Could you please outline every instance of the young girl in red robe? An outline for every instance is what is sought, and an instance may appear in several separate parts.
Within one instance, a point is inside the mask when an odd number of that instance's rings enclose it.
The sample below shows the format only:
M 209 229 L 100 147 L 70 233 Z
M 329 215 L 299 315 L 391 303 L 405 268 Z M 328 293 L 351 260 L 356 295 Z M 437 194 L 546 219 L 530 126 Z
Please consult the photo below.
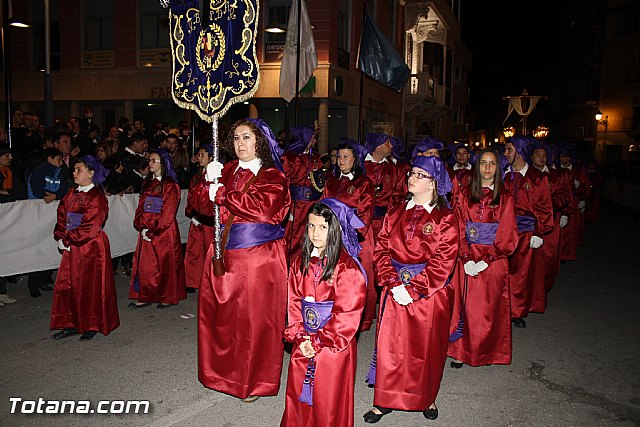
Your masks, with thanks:
M 73 174 L 74 182 L 79 186 L 68 191 L 59 204 L 54 235 L 62 255 L 54 289 L 50 326 L 51 330 L 62 329 L 51 337 L 55 339 L 61 339 L 81 332 L 80 341 L 91 340 L 97 332 L 107 335 L 119 326 L 119 317 L 109 241 L 107 236 L 102 229 L 107 217 L 109 208 L 107 199 L 101 185 L 108 173 L 97 158 L 88 154 L 75 164 Z
M 426 419 L 437 419 L 438 412 L 435 402 L 441 382 L 446 357 L 454 291 L 449 283 L 457 258 L 459 240 L 457 219 L 447 204 L 445 197 L 451 190 L 451 183 L 443 162 L 437 157 L 418 156 L 413 159 L 407 185 L 412 199 L 390 209 L 385 217 L 375 250 L 374 257 L 378 273 L 379 283 L 383 286 L 377 328 L 376 348 L 367 381 L 375 386 L 373 408 L 364 415 L 364 422 L 375 423 L 394 409 L 409 411 L 421 411 Z
M 357 258 L 361 248 L 354 229 L 364 225 L 352 209 L 336 199 L 328 198 L 316 203 L 308 211 L 307 229 L 302 242 L 302 253 L 292 263 L 289 278 L 288 307 L 288 326 L 284 332 L 285 341 L 295 343 L 289 366 L 285 409 L 280 426 L 354 426 L 354 387 L 357 357 L 355 336 L 365 302 L 366 288 L 366 278 Z
M 493 364 L 510 364 L 512 354 L 508 256 L 515 250 L 518 242 L 518 234 L 513 199 L 503 185 L 501 163 L 504 168 L 507 162 L 496 150 L 489 148 L 480 153 L 473 172 L 471 184 L 463 188 L 455 205 L 459 222 L 460 238 L 459 260 L 454 282 L 455 294 L 455 307 L 451 325 L 451 334 L 448 355 L 454 359 L 451 363 L 451 368 L 461 368 L 464 363 L 473 366 Z
M 181 300 L 186 299 L 186 291 L 182 247 L 176 214 L 180 201 L 180 190 L 170 155 L 165 149 L 159 149 L 149 155 L 149 167 L 150 173 L 143 183 L 139 203 L 134 216 L 134 228 L 140 233 L 134 256 L 129 295 L 129 299 L 137 299 L 137 302 L 132 301 L 128 307 L 134 309 L 146 307 L 154 303 L 158 303 L 157 308 L 165 308 L 177 304 Z

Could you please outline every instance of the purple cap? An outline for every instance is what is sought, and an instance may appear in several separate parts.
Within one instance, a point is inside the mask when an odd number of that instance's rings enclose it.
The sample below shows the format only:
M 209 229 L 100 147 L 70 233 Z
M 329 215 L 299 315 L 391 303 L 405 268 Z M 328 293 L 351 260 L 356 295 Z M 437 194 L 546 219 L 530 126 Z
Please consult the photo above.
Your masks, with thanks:
M 506 141 L 513 144 L 515 149 L 517 153 L 521 155 L 528 164 L 530 161 L 530 154 L 529 147 L 531 139 L 526 137 L 520 136 L 513 136 Z
M 444 164 L 440 158 L 433 156 L 416 156 L 412 161 L 412 167 L 417 167 L 422 169 L 429 173 L 433 177 L 437 184 L 437 190 L 439 195 L 446 196 L 446 194 L 452 191 L 452 184 Z
M 110 171 L 103 166 L 99 159 L 92 155 L 85 155 L 79 160 L 82 162 L 90 169 L 93 170 L 94 174 L 92 178 L 92 182 L 96 184 L 100 184 L 104 182 Z
M 245 120 L 252 122 L 258 127 L 265 137 L 269 145 L 269 146 L 273 161 L 277 169 L 284 172 L 280 159 L 280 157 L 284 154 L 284 150 L 280 147 L 274 134 L 272 130 L 266 122 L 261 119 L 257 118 L 248 118 Z
M 427 136 L 419 142 L 414 148 L 412 155 L 412 159 L 418 156 L 418 154 L 434 148 L 439 151 L 444 149 L 444 144 L 440 141 L 436 140 L 429 136 Z
M 171 154 L 166 150 L 162 148 L 155 150 L 151 152 L 159 155 L 162 161 L 163 167 L 164 165 L 165 175 L 170 177 L 179 183 L 178 178 L 174 168 Z
M 314 134 L 314 129 L 310 126 L 305 126 L 301 127 L 295 127 L 291 128 L 290 133 L 291 131 L 292 142 L 286 147 L 285 152 L 291 152 L 297 155 L 302 154 L 309 143 Z
M 337 218 L 340 224 L 341 230 L 342 243 L 349 255 L 354 259 L 361 269 L 366 281 L 367 276 L 365 271 L 357 257 L 362 249 L 357 237 L 356 229 L 364 227 L 364 222 L 357 216 L 355 208 L 352 208 L 335 198 L 327 198 L 318 201 L 327 206 L 334 214 Z
M 368 152 L 368 153 L 372 154 L 377 147 L 385 143 L 390 137 L 383 133 L 368 133 L 366 136 L 366 142 L 365 146 Z
M 392 153 L 393 157 L 399 160 L 403 160 L 404 158 L 404 154 L 405 148 L 403 140 L 401 138 L 393 136 L 390 136 L 391 143 L 393 148 Z
M 205 144 L 201 146 L 200 145 L 200 149 L 204 149 L 210 156 L 213 156 L 214 151 L 213 144 Z

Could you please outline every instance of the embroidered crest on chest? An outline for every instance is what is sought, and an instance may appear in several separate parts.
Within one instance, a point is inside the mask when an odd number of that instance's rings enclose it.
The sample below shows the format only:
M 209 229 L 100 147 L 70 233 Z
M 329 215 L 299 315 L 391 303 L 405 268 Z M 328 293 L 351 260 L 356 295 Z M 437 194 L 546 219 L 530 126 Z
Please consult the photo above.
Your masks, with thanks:
M 523 188 L 525 191 L 529 191 L 530 189 L 530 185 L 529 183 L 525 183 L 523 186 Z
M 355 190 L 355 186 L 349 186 L 346 191 L 349 195 L 350 195 L 354 194 Z
M 424 225 L 422 229 L 423 234 L 428 235 L 432 234 L 434 230 L 434 224 L 429 222 Z

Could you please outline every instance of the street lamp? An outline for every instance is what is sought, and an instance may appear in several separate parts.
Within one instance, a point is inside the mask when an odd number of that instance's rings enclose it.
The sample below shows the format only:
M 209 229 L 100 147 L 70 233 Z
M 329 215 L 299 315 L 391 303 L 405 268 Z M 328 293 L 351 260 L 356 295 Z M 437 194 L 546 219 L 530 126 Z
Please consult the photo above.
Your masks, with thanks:
M 597 122 L 597 124 L 605 127 L 605 131 L 607 130 L 608 126 L 608 115 L 605 116 L 603 120 L 603 113 L 599 110 L 598 110 L 595 115 L 595 119 Z
M 600 160 L 599 156 L 601 149 L 603 150 L 606 145 L 606 141 L 608 128 L 608 114 L 603 119 L 603 114 L 599 109 L 595 115 L 595 119 L 597 123 L 596 130 L 596 151 L 599 152 L 595 154 L 596 159 Z M 597 143 L 597 126 L 604 126 L 604 131 L 602 144 Z

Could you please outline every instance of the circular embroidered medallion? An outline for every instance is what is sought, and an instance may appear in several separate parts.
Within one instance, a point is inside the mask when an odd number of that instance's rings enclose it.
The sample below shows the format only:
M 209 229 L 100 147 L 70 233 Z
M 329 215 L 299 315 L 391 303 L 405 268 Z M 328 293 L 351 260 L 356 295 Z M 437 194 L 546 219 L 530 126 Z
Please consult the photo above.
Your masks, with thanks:
M 347 189 L 347 193 L 351 195 L 354 194 L 355 190 L 355 187 L 353 186 L 349 186 Z
M 428 235 L 432 234 L 434 226 L 432 223 L 428 223 L 426 224 L 425 224 L 422 231 L 424 232 L 422 233 Z
M 316 308 L 311 306 L 307 306 L 304 310 L 304 322 L 307 327 L 312 330 L 316 330 L 319 328 L 321 319 L 319 313 Z

